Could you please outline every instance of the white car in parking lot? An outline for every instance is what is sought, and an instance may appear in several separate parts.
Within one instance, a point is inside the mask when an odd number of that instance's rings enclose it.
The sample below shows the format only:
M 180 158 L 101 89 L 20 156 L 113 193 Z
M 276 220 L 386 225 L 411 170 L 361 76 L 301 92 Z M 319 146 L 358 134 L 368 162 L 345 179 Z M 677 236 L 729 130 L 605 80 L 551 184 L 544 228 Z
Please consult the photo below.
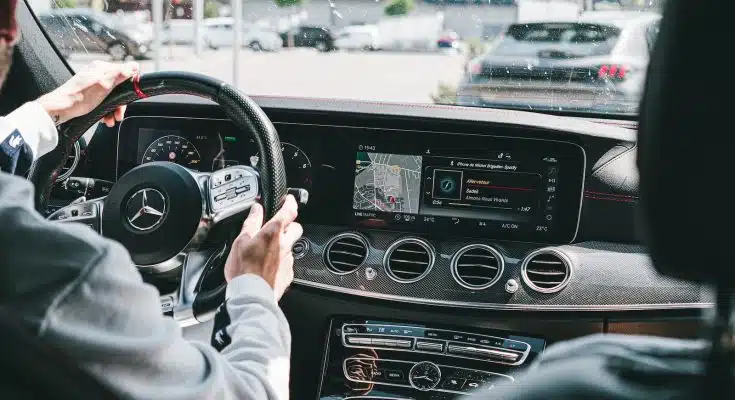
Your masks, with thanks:
M 339 32 L 335 41 L 335 48 L 346 50 L 377 50 L 380 48 L 378 27 L 374 25 L 357 25 L 346 27 Z
M 255 24 L 243 23 L 242 38 L 243 46 L 248 47 L 255 51 L 276 51 L 282 48 L 282 38 L 274 31 L 259 26 Z M 233 28 L 234 22 L 232 18 L 213 18 L 205 20 L 204 41 L 210 48 L 216 49 L 220 47 L 231 47 L 234 41 Z

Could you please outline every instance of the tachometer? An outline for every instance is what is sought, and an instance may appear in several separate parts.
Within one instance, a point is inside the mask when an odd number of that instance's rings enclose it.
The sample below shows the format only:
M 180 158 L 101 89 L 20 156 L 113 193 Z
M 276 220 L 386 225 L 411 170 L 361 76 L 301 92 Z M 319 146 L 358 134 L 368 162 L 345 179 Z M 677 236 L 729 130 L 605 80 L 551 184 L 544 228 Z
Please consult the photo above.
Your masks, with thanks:
M 190 141 L 182 137 L 174 135 L 167 135 L 156 140 L 149 145 L 142 157 L 141 163 L 157 161 L 166 161 L 173 162 L 192 169 L 196 169 L 200 168 L 201 158 L 199 151 Z
M 312 168 L 310 160 L 306 153 L 296 146 L 286 142 L 281 142 L 281 148 L 285 166 L 288 183 L 289 187 L 302 188 L 310 190 L 312 181 Z M 249 162 L 252 167 L 257 168 L 259 163 L 259 153 L 250 157 Z

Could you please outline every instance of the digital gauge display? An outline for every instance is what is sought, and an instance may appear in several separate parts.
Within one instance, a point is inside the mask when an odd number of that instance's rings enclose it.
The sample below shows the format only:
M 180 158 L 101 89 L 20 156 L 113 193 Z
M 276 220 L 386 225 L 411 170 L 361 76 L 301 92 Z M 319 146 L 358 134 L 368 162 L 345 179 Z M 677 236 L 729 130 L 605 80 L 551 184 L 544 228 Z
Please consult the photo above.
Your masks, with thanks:
M 156 161 L 166 161 L 173 162 L 191 169 L 198 170 L 201 164 L 201 156 L 199 151 L 188 139 L 175 135 L 166 135 L 155 140 L 148 146 L 142 156 L 141 164 Z

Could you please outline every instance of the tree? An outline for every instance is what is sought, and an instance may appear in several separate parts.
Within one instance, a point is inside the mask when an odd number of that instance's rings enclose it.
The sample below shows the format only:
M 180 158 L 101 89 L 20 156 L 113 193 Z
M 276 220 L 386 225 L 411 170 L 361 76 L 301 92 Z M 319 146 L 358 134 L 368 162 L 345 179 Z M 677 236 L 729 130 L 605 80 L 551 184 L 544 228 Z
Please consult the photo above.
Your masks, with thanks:
M 57 8 L 74 8 L 78 5 L 76 0 L 58 0 L 52 3 Z
M 281 8 L 287 8 L 297 6 L 302 4 L 304 0 L 274 0 L 277 6 Z M 289 29 L 287 33 L 287 47 L 294 47 L 294 40 L 293 29 Z
M 278 7 L 285 8 L 300 5 L 303 3 L 303 0 L 275 0 L 275 2 Z
M 217 3 L 213 1 L 206 1 L 205 6 L 204 4 L 203 17 L 206 18 L 214 18 L 219 16 L 219 7 Z
M 414 4 L 413 0 L 393 0 L 390 4 L 386 6 L 384 11 L 386 15 L 391 16 L 400 16 L 408 14 L 414 8 Z

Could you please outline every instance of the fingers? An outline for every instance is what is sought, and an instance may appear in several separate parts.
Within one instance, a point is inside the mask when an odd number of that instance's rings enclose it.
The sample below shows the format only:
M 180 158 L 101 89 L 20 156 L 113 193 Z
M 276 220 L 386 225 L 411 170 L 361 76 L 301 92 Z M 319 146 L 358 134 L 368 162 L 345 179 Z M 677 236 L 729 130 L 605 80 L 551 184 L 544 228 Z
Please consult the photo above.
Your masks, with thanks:
M 294 197 L 291 195 L 287 195 L 286 199 L 282 207 L 275 215 L 266 225 L 276 225 L 282 233 L 285 230 L 287 226 L 295 220 L 298 214 L 298 207 Z
M 294 243 L 302 236 L 303 232 L 303 228 L 300 223 L 295 222 L 291 222 L 287 227 L 284 233 L 282 243 L 282 247 L 290 251 Z
M 113 113 L 112 113 L 105 115 L 102 119 L 102 121 L 107 127 L 112 128 L 114 127 L 116 122 Z
M 114 119 L 119 122 L 123 120 L 126 109 L 126 106 L 121 106 L 117 108 L 116 109 L 113 113 Z
M 116 122 L 119 122 L 123 120 L 125 111 L 127 106 L 120 106 L 110 113 L 104 116 L 101 121 L 108 127 L 111 128 L 115 126 Z
M 261 228 L 263 224 L 263 209 L 261 205 L 255 202 L 251 208 L 248 216 L 244 222 L 242 228 L 240 236 L 243 236 L 249 239 L 251 239 L 258 233 Z

